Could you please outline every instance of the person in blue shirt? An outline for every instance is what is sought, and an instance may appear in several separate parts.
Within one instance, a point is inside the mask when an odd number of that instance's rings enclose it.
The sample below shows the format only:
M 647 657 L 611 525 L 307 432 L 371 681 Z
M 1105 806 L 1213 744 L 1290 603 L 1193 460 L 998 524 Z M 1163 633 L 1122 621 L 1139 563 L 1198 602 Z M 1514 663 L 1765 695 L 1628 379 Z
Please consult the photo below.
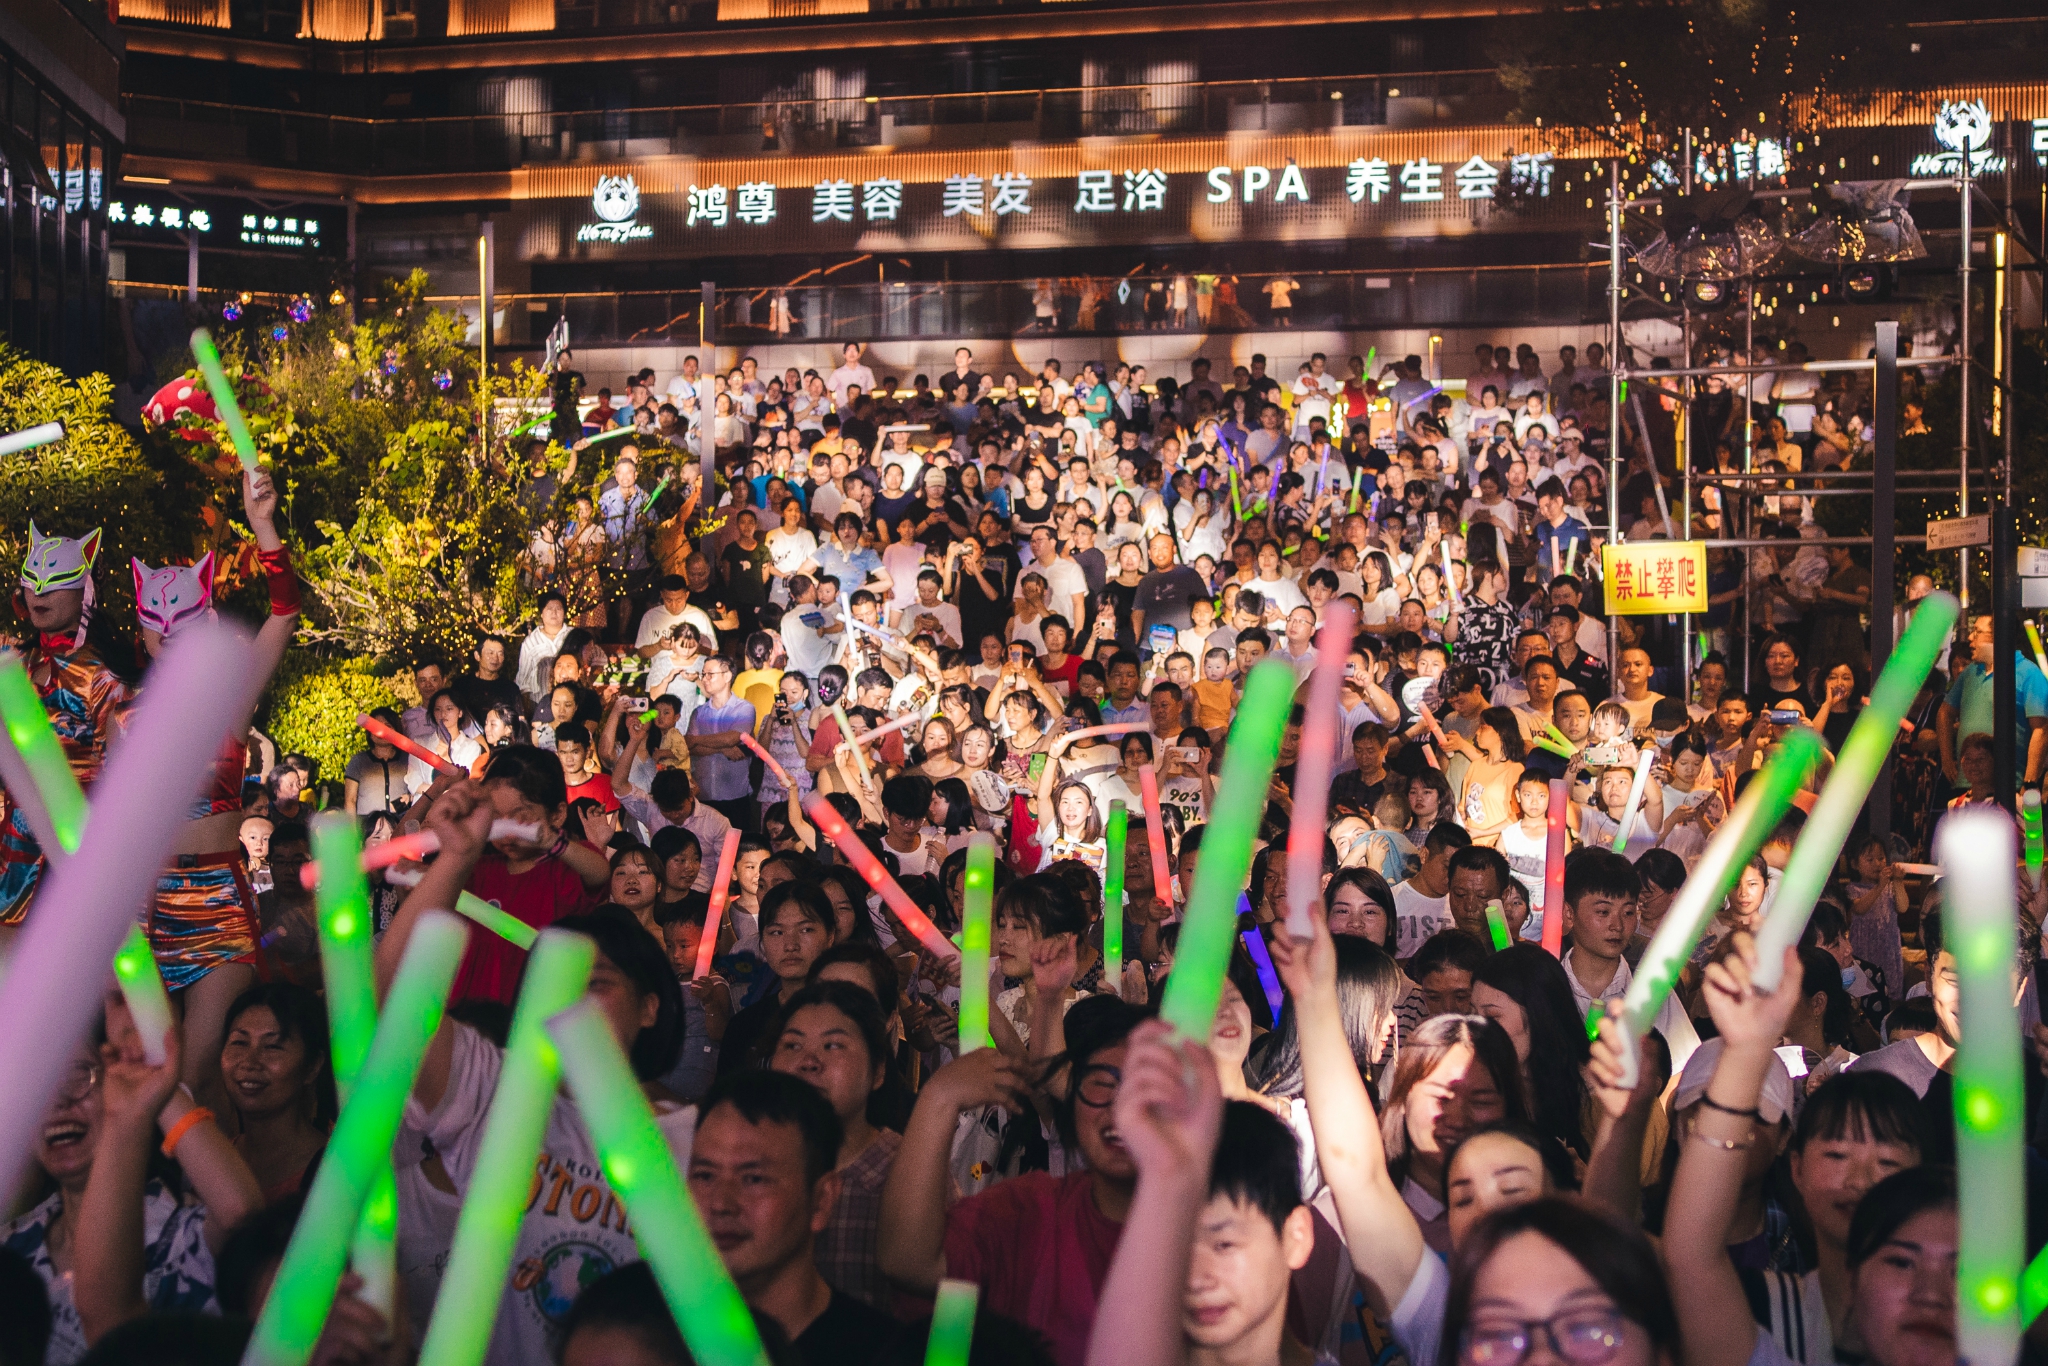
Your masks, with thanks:
M 1567 512 L 1567 494 L 1562 482 L 1552 476 L 1544 480 L 1536 490 L 1539 517 L 1535 532 L 1539 547 L 1538 564 L 1545 580 L 1564 571 L 1569 548 L 1576 542 L 1577 550 L 1573 560 L 1573 569 L 1589 555 L 1591 547 L 1591 529 Z
M 637 451 L 628 446 L 616 460 L 613 473 L 616 484 L 599 495 L 598 510 L 615 565 L 636 572 L 647 568 L 646 542 L 648 494 L 637 487 L 638 470 Z
M 1995 736 L 1994 625 L 1991 615 L 1971 617 L 1968 641 L 1973 661 L 1957 671 L 1940 709 L 1937 722 L 1943 773 L 1952 785 L 1962 786 L 1958 747 L 1959 738 L 1978 733 Z M 2027 785 L 2039 784 L 2048 761 L 2048 680 L 2034 662 L 2015 651 L 2012 666 L 2015 670 L 2015 765 Z

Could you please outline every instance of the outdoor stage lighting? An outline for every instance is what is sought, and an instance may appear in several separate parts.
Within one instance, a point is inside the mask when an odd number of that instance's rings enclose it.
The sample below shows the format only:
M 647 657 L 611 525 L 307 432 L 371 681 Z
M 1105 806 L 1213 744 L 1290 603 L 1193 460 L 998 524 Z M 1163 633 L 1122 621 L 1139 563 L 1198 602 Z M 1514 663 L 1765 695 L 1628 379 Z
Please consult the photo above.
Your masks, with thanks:
M 1849 273 L 1845 278 L 1844 284 L 1849 296 L 1856 298 L 1869 298 L 1875 296 L 1880 289 L 1881 281 L 1877 271 L 1870 269 L 1864 269 Z

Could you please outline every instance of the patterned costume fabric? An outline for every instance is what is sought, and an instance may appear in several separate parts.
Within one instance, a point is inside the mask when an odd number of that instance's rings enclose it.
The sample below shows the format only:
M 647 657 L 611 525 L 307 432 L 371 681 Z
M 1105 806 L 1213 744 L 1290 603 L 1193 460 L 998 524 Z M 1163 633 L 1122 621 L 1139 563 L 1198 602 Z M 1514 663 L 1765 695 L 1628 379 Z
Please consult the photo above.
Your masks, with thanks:
M 126 711 L 133 698 L 130 688 L 108 668 L 89 644 L 59 653 L 45 637 L 40 652 L 31 653 L 29 672 L 79 783 L 89 793 L 104 764 L 109 741 L 126 722 Z M 46 866 L 44 854 L 20 808 L 9 795 L 1 809 L 6 819 L 0 825 L 0 924 L 20 924 L 36 894 Z
M 147 933 L 167 988 L 174 991 L 190 986 L 215 968 L 254 954 L 257 937 L 256 898 L 241 849 L 227 852 L 182 857 L 160 875 Z

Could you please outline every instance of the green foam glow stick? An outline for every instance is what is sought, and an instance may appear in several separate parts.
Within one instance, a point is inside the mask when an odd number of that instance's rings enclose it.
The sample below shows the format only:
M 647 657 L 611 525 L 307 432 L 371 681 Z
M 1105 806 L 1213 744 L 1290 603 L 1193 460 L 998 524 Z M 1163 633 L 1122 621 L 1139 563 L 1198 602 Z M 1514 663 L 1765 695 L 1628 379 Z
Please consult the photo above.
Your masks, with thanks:
M 1503 951 L 1510 947 L 1511 941 L 1510 930 L 1505 918 L 1502 902 L 1496 899 L 1486 903 L 1485 911 L 1493 946 L 1496 951 Z
M 925 1366 L 967 1366 L 976 1318 L 979 1288 L 978 1283 L 944 1278 L 939 1283 L 927 1341 Z
M 994 847 L 992 837 L 982 832 L 970 838 L 964 874 L 964 911 L 961 942 L 961 978 L 958 1034 L 959 1050 L 963 1053 L 993 1046 L 989 1025 L 989 982 L 994 872 Z
M 114 966 L 117 981 L 143 1046 L 145 1060 L 152 1066 L 161 1066 L 167 1059 L 166 1042 L 173 1020 L 170 1004 L 147 937 L 141 926 L 136 925 L 115 955 Z
M 316 893 L 316 923 L 330 1029 L 332 1064 L 338 1097 L 346 1105 L 371 1045 L 377 1022 L 372 941 L 373 924 L 356 822 L 344 812 L 324 812 L 311 822 L 313 853 L 321 874 Z M 351 1263 L 363 1282 L 363 1299 L 388 1316 L 395 1305 L 396 1281 L 395 1247 L 396 1195 L 389 1163 L 377 1176 L 357 1232 Z
M 549 413 L 517 428 L 506 435 L 508 441 L 549 423 L 553 420 L 555 414 Z
M 620 426 L 585 439 L 584 445 L 592 445 L 606 441 L 637 434 L 637 428 L 629 426 Z
M 1954 1111 L 1960 1245 L 1958 1252 L 1957 1359 L 2000 1363 L 2017 1359 L 2021 1322 L 2020 1274 L 2025 1261 L 2026 1205 L 2023 1122 L 2025 1110 L 2022 1045 L 2014 988 L 2017 917 L 2012 829 L 2003 813 L 1963 810 L 1943 821 L 1936 852 L 1944 871 L 1945 941 L 1956 960 L 1962 1033 L 1954 1065 Z
M 1296 687 L 1295 669 L 1284 660 L 1274 659 L 1258 664 L 1247 677 L 1242 700 L 1228 737 L 1224 767 L 1200 850 L 1186 913 L 1160 1013 L 1183 1037 L 1205 1043 L 1209 1038 L 1236 934 L 1238 896 L 1244 885 Z
M 648 502 L 650 506 L 656 502 L 665 490 L 670 480 L 664 476 L 657 483 L 648 495 Z
M 561 1063 L 545 1021 L 583 998 L 595 957 L 595 941 L 575 932 L 543 931 L 524 972 L 496 1090 L 456 1226 L 437 1304 L 447 1308 L 433 1315 L 420 1355 L 420 1366 L 477 1366 L 487 1351 L 528 1200 L 533 1171 L 561 1079 Z
M 1776 988 L 1782 974 L 1784 950 L 1797 943 L 1896 740 L 1903 719 L 1933 667 L 1961 609 L 1956 599 L 1945 593 L 1934 593 L 1920 603 L 1869 694 L 1870 700 L 1852 726 L 1789 857 L 1772 900 L 1770 914 L 1757 931 L 1755 983 L 1765 992 Z
M 599 1155 L 607 1181 L 625 1203 L 635 1237 L 698 1366 L 767 1366 L 768 1361 L 751 1314 L 684 1187 L 673 1156 L 643 1092 L 602 1013 L 588 1000 L 551 1018 L 546 1026 L 560 1053 L 564 1074 Z
M 1128 809 L 1119 798 L 1111 801 L 1105 832 L 1103 950 L 1105 979 L 1114 985 L 1121 996 L 1122 977 L 1125 885 Z
M 459 894 L 454 909 L 456 913 L 499 936 L 522 950 L 531 950 L 539 934 L 539 930 L 466 890 Z M 423 870 L 392 867 L 385 870 L 386 881 L 404 886 L 416 886 L 424 875 Z
M 214 401 L 218 414 L 228 430 L 232 444 L 245 471 L 254 473 L 259 465 L 253 442 L 233 389 L 224 371 L 218 351 L 208 331 L 202 327 L 191 333 L 190 346 Z
M 416 926 L 386 1001 L 367 1057 L 337 1123 L 243 1359 L 243 1366 L 305 1366 L 329 1314 L 348 1257 L 350 1241 L 381 1172 L 389 1170 L 392 1145 L 425 1051 L 441 1024 L 445 1003 L 469 935 L 461 920 L 442 912 L 428 912 Z
M 2042 638 L 2036 625 L 2032 620 L 2023 622 L 2035 661 L 2044 674 L 2048 676 L 2048 650 L 2044 650 Z
M 1803 728 L 1790 731 L 1781 743 L 1778 755 L 1752 780 L 1707 845 L 1661 921 L 1614 1016 L 1625 1044 L 1623 1059 L 1625 1074 L 1617 1084 L 1633 1088 L 1639 1074 L 1639 1055 L 1634 1043 L 1650 1029 L 1695 947 L 1745 867 L 1777 825 L 1820 756 L 1821 742 L 1816 732 Z
M 63 854 L 78 850 L 87 811 L 84 794 L 50 721 L 43 701 L 19 657 L 10 653 L 0 657 L 0 711 L 12 748 L 19 757 L 34 793 L 39 802 Z
M 2030 789 L 2022 794 L 2020 805 L 2024 838 L 2024 860 L 2030 881 L 2038 887 L 2042 878 L 2044 859 L 2044 843 L 2042 798 L 2038 791 Z

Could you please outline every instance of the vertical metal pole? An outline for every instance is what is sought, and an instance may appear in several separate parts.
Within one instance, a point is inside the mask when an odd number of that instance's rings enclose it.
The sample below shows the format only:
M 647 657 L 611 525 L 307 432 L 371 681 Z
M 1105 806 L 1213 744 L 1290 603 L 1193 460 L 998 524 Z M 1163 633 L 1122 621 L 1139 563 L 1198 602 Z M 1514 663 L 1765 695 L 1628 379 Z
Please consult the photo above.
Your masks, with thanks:
M 1971 279 L 1973 236 L 1973 198 L 1971 182 L 1970 149 L 1966 146 L 1959 152 L 1960 230 L 1958 374 L 1959 382 L 1959 516 L 1970 515 L 1969 481 L 1971 458 L 1970 367 Z M 1965 547 L 1959 551 L 1959 599 L 1966 612 L 1970 604 L 1970 551 Z
M 715 347 L 715 282 L 704 280 L 701 284 L 700 344 L 704 355 L 703 366 L 697 386 L 699 426 L 700 474 L 700 510 L 706 514 L 717 504 L 714 480 L 716 465 L 715 386 L 711 377 L 717 366 Z
M 491 401 L 489 349 L 492 338 L 494 309 L 494 293 L 492 275 L 494 260 L 492 224 L 487 220 L 483 225 L 478 241 L 478 253 L 480 301 L 479 428 L 483 445 L 487 451 L 490 438 Z
M 1895 560 L 1895 494 L 1898 423 L 1898 321 L 1890 320 L 1876 323 L 1875 367 L 1873 377 L 1873 473 L 1872 604 L 1869 645 L 1872 677 L 1884 669 L 1894 644 Z M 1872 787 L 1867 806 L 1870 832 L 1882 839 L 1890 832 L 1892 767 L 1888 757 Z
M 1622 217 L 1623 211 L 1621 163 L 1617 158 L 1610 166 L 1609 240 L 1610 288 L 1609 292 L 1610 354 L 1609 477 L 1607 495 L 1609 509 L 1607 545 L 1620 544 L 1619 507 L 1620 477 L 1623 435 L 1620 369 L 1624 363 L 1621 328 L 1622 270 Z M 1608 664 L 1611 684 L 1618 666 L 1618 624 L 1611 611 L 1608 615 Z M 1604 594 L 1605 578 L 1603 565 L 1602 582 Z
M 198 235 L 195 231 L 186 233 L 187 245 L 187 273 L 186 296 L 188 302 L 197 304 L 199 294 L 199 246 Z
M 1691 513 L 1693 440 L 1692 419 L 1692 401 L 1697 381 L 1690 375 L 1681 380 L 1681 391 L 1685 396 L 1677 414 L 1677 451 L 1681 481 L 1680 513 L 1682 540 L 1693 540 Z M 1690 703 L 1693 668 L 1693 614 L 1689 611 L 1682 614 L 1679 660 L 1679 695 Z M 1690 370 L 1695 364 L 1691 348 L 1692 334 L 1688 292 L 1682 314 L 1684 357 L 1682 368 Z
M 1746 590 L 1741 598 L 1743 631 L 1741 642 L 1743 687 L 1746 692 L 1752 688 L 1752 647 L 1754 598 L 1749 589 L 1749 557 L 1757 552 L 1753 549 L 1741 551 L 1741 570 Z M 1754 470 L 1754 421 L 1752 394 L 1756 375 L 1740 375 L 1743 430 L 1743 469 L 1746 476 Z M 1754 365 L 1754 281 L 1749 281 L 1744 286 L 1745 320 L 1745 343 L 1741 367 Z M 1755 538 L 1754 512 L 1757 505 L 1752 483 L 1746 479 L 1742 483 L 1742 537 L 1749 539 Z

